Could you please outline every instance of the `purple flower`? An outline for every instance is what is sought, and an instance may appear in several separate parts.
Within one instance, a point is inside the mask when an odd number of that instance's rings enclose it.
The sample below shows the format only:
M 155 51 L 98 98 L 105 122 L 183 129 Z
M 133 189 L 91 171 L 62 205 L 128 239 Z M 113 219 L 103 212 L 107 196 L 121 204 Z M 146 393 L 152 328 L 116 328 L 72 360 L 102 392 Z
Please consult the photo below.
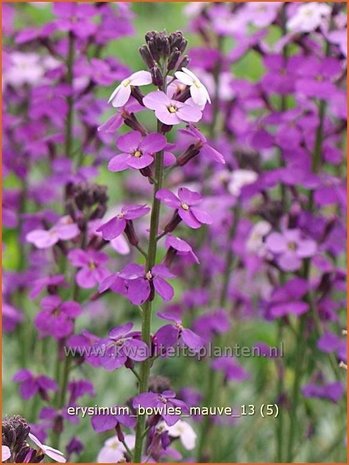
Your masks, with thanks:
M 23 314 L 16 308 L 15 307 L 4 302 L 2 305 L 2 320 L 3 328 L 4 332 L 12 332 L 16 327 L 19 323 L 23 321 Z
M 72 32 L 81 39 L 84 39 L 96 32 L 98 26 L 90 19 L 97 13 L 94 5 L 85 4 L 83 5 L 71 2 L 64 2 L 62 3 L 55 3 L 53 7 L 54 14 L 59 18 L 55 22 L 57 29 L 68 32 Z
M 157 315 L 161 318 L 173 323 L 169 324 L 162 327 L 155 333 L 154 338 L 154 343 L 160 350 L 169 348 L 177 344 L 178 342 L 186 346 L 193 351 L 197 352 L 204 346 L 204 342 L 202 338 L 191 330 L 183 327 L 182 321 L 177 317 L 169 313 L 159 312 Z
M 268 235 L 265 243 L 267 250 L 275 254 L 278 265 L 285 271 L 297 271 L 301 267 L 303 258 L 313 257 L 317 250 L 316 242 L 311 239 L 303 239 L 302 236 L 301 231 L 296 229 L 287 229 L 280 233 L 274 232 Z
M 163 264 L 156 265 L 149 271 L 145 272 L 143 266 L 136 264 L 130 264 L 125 266 L 123 270 L 118 274 L 120 278 L 126 280 L 127 292 L 127 296 L 133 304 L 138 305 L 142 304 L 151 297 L 154 289 L 166 301 L 171 300 L 174 294 L 174 291 L 172 287 L 165 279 L 175 277 Z
M 168 247 L 170 253 L 171 253 L 171 249 L 175 250 L 178 255 L 184 255 L 184 256 L 188 255 L 193 258 L 196 263 L 199 263 L 199 260 L 196 254 L 194 253 L 192 248 L 189 243 L 188 243 L 182 239 L 169 234 L 166 237 L 165 243 L 166 247 Z
M 212 369 L 223 372 L 225 377 L 229 381 L 243 381 L 249 378 L 249 376 L 245 369 L 238 364 L 233 358 L 228 356 L 223 356 L 225 357 L 220 357 L 215 359 L 212 363 Z
M 147 85 L 152 83 L 152 79 L 151 74 L 147 71 L 142 70 L 134 73 L 130 76 L 122 81 L 118 87 L 114 90 L 108 101 L 109 104 L 111 102 L 113 107 L 122 107 L 126 104 L 130 97 L 132 91 L 131 86 L 140 86 Z
M 69 301 L 63 302 L 60 297 L 56 295 L 44 297 L 41 302 L 41 306 L 42 310 L 36 315 L 35 324 L 37 328 L 42 336 L 51 336 L 56 339 L 60 339 L 70 335 L 72 333 L 74 325 L 74 320 L 81 312 L 81 307 L 76 301 Z
M 42 444 L 38 438 L 31 433 L 29 433 L 28 437 L 35 445 L 39 447 L 39 451 L 51 459 L 59 463 L 64 463 L 67 461 L 66 460 L 62 452 L 49 446 Z
M 32 289 L 29 295 L 32 298 L 36 298 L 45 288 L 50 289 L 52 294 L 52 289 L 55 289 L 59 287 L 63 287 L 65 280 L 64 275 L 56 275 L 52 276 L 46 276 L 42 278 L 40 278 L 34 281 Z
M 57 383 L 52 379 L 44 375 L 35 375 L 30 371 L 26 369 L 21 369 L 13 376 L 13 381 L 20 384 L 20 392 L 23 399 L 27 400 L 31 398 L 38 393 L 39 393 L 42 398 L 46 400 L 48 399 L 48 391 L 56 391 L 58 388 Z
M 320 338 L 317 342 L 317 346 L 319 350 L 328 353 L 332 352 L 336 352 L 339 358 L 344 361 L 347 359 L 346 348 L 346 341 L 342 338 L 335 334 L 327 330 Z
M 170 191 L 166 189 L 160 189 L 155 196 L 168 206 L 175 209 L 180 217 L 186 225 L 194 229 L 198 229 L 203 224 L 211 224 L 212 222 L 210 215 L 206 212 L 197 206 L 202 200 L 202 198 L 200 194 L 184 187 L 178 189 L 178 196 L 175 195 Z
M 214 336 L 228 332 L 231 326 L 227 312 L 223 310 L 217 310 L 214 312 L 205 314 L 197 318 L 194 323 L 194 328 L 195 332 L 199 333 L 206 341 L 210 341 Z
M 143 102 L 146 107 L 155 111 L 155 117 L 163 123 L 170 126 L 178 124 L 182 122 L 197 122 L 202 118 L 202 113 L 199 107 L 194 104 L 185 103 L 174 100 L 168 95 L 161 91 L 156 91 L 150 93 L 143 98 Z
M 117 146 L 123 153 L 120 154 L 112 158 L 109 162 L 108 169 L 113 172 L 117 172 L 122 171 L 128 168 L 142 169 L 152 164 L 154 160 L 154 154 L 159 151 L 165 148 L 167 144 L 166 138 L 162 134 L 153 133 L 143 136 L 139 131 L 133 131 L 120 137 L 117 142 Z
M 318 384 L 310 383 L 302 387 L 302 392 L 305 397 L 309 397 L 322 398 L 330 400 L 333 402 L 338 402 L 343 396 L 345 392 L 343 385 L 340 381 L 329 383 L 322 385 Z
M 176 399 L 176 395 L 174 392 L 166 390 L 161 393 L 154 393 L 152 392 L 142 393 L 133 398 L 132 404 L 135 409 L 137 409 L 140 407 L 158 409 L 158 414 L 163 418 L 167 425 L 171 426 L 175 424 L 180 419 L 180 415 L 175 413 L 173 414 L 168 414 L 166 409 L 173 408 L 179 408 L 182 414 L 184 413 L 188 413 L 188 407 L 183 401 Z
M 34 244 L 38 248 L 48 248 L 54 245 L 61 240 L 69 240 L 74 238 L 79 235 L 79 228 L 72 220 L 69 216 L 65 216 L 58 221 L 52 228 L 48 230 L 44 230 L 40 229 L 31 231 L 26 236 L 27 241 Z
M 184 129 L 180 129 L 179 132 L 183 135 L 195 140 L 195 146 L 200 149 L 200 154 L 201 154 L 208 159 L 225 165 L 225 160 L 222 154 L 212 147 L 208 142 L 205 136 L 194 126 L 191 125 Z
M 96 415 L 92 417 L 91 421 L 93 428 L 96 432 L 103 432 L 111 430 L 116 428 L 119 424 L 128 428 L 132 428 L 135 426 L 136 422 L 135 418 L 131 417 L 127 415 L 116 414 L 116 415 L 111 414 L 109 415 Z M 117 411 L 117 405 L 114 410 Z
M 141 217 L 147 214 L 150 210 L 150 208 L 143 205 L 131 205 L 133 206 L 123 207 L 120 213 L 99 227 L 98 226 L 97 232 L 101 232 L 104 239 L 109 241 L 114 239 L 124 232 L 127 226 L 127 222 Z
M 103 349 L 103 354 L 100 361 L 101 366 L 110 371 L 117 369 L 124 365 L 128 359 L 139 362 L 148 358 L 149 354 L 148 346 L 140 339 L 140 332 L 131 332 L 133 325 L 132 323 L 128 323 L 115 328 L 110 331 L 108 338 L 100 341 L 96 346 Z
M 80 268 L 76 275 L 76 281 L 79 286 L 87 289 L 92 288 L 96 285 L 101 283 L 106 277 L 110 275 L 109 271 L 104 266 L 108 259 L 107 255 L 101 252 L 92 249 L 88 250 L 76 249 L 69 252 L 68 257 L 73 266 Z
M 71 381 L 68 385 L 68 390 L 70 394 L 69 403 L 70 404 L 75 404 L 77 399 L 85 395 L 88 395 L 92 397 L 95 396 L 95 391 L 92 382 L 91 382 L 87 380 L 83 379 L 81 380 L 77 380 Z
M 282 286 L 274 288 L 267 306 L 267 318 L 278 318 L 293 314 L 296 315 L 301 315 L 309 310 L 309 304 L 301 300 L 309 290 L 309 284 L 304 280 L 300 278 L 295 278 L 290 280 Z

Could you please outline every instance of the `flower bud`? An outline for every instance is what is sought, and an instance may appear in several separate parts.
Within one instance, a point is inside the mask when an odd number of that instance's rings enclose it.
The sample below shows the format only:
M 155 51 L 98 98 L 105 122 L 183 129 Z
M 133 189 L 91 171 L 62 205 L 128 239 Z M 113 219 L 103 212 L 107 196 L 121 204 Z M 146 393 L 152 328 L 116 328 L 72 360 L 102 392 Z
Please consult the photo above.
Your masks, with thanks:
M 155 67 L 155 61 L 147 45 L 143 45 L 143 46 L 139 48 L 139 52 L 143 60 L 150 70 L 154 65 Z
M 201 147 L 197 144 L 191 144 L 186 151 L 177 158 L 177 163 L 175 163 L 179 166 L 183 166 L 200 153 L 200 151 Z
M 181 219 L 179 215 L 177 210 L 176 210 L 172 218 L 166 226 L 165 225 L 164 232 L 169 233 L 173 231 L 178 225 L 181 221 Z
M 125 233 L 127 237 L 127 238 L 131 245 L 136 246 L 138 245 L 139 241 L 134 228 L 132 220 L 128 220 L 126 224 Z
M 160 88 L 162 87 L 164 83 L 164 79 L 161 72 L 160 68 L 156 65 L 154 67 L 150 69 L 150 72 L 152 77 L 152 81 L 154 85 L 159 87 Z
M 179 60 L 181 56 L 181 52 L 177 49 L 175 49 L 170 56 L 168 62 L 167 66 L 167 70 L 170 71 L 176 69 L 177 69 L 177 63 Z

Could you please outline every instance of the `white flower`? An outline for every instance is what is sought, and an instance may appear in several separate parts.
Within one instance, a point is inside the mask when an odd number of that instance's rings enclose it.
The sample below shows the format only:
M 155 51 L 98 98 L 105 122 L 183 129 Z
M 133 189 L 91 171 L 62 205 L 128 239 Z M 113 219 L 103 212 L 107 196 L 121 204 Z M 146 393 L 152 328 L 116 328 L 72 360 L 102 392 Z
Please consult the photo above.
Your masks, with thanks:
M 272 228 L 271 224 L 265 221 L 259 221 L 253 226 L 249 236 L 246 243 L 246 247 L 249 252 L 256 253 L 261 256 L 264 255 L 265 250 L 264 241 L 264 237 L 270 232 Z
M 32 442 L 37 446 L 39 447 L 39 448 L 42 452 L 44 454 L 53 460 L 60 463 L 64 463 L 67 461 L 66 460 L 62 452 L 49 446 L 42 444 L 37 437 L 30 433 L 29 432 L 29 437 Z
M 253 171 L 249 170 L 237 169 L 231 173 L 230 177 L 230 181 L 228 185 L 228 189 L 231 194 L 235 196 L 239 196 L 241 192 L 242 187 L 255 182 L 258 177 L 257 173 Z
M 130 76 L 122 81 L 119 85 L 113 92 L 108 101 L 108 103 L 112 102 L 112 106 L 117 108 L 125 105 L 129 99 L 131 95 L 131 86 L 138 86 L 147 85 L 152 83 L 152 78 L 150 72 L 142 70 L 134 73 Z
M 293 32 L 309 32 L 313 31 L 322 24 L 324 18 L 328 17 L 331 13 L 331 9 L 329 5 L 319 3 L 315 2 L 310 2 L 312 3 L 303 4 L 298 8 L 296 12 L 287 22 L 287 29 Z
M 169 436 L 175 438 L 179 438 L 182 444 L 186 450 L 192 450 L 195 448 L 197 435 L 194 430 L 189 423 L 185 422 L 186 421 L 179 420 L 175 425 L 169 426 L 164 423 L 161 424 L 162 427 L 168 431 Z
M 2 462 L 4 462 L 10 458 L 11 456 L 11 452 L 9 448 L 9 447 L 2 445 Z
M 10 64 L 8 68 L 5 68 L 4 77 L 5 82 L 10 84 L 14 86 L 20 86 L 25 84 L 34 85 L 40 82 L 44 74 L 44 68 L 40 60 L 40 56 L 34 53 L 29 53 L 13 52 L 10 56 Z
M 125 457 L 126 449 L 124 445 L 119 441 L 117 437 L 112 437 L 105 441 L 104 445 L 100 451 L 97 458 L 97 463 L 119 463 L 125 461 Z M 125 443 L 129 449 L 133 449 L 135 445 L 135 435 L 125 435 Z
M 176 78 L 182 83 L 190 87 L 190 92 L 193 102 L 201 107 L 205 105 L 207 102 L 211 103 L 210 97 L 208 92 L 206 88 L 197 77 L 196 75 L 187 68 L 183 67 L 181 71 L 177 71 L 175 74 Z

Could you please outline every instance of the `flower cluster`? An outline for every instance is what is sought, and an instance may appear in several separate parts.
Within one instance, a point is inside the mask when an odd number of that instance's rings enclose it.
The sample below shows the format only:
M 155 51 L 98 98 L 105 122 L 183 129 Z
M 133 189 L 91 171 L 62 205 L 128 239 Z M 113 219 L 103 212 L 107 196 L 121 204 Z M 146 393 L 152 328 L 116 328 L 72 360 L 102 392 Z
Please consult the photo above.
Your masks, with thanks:
M 188 43 L 182 32 L 148 31 L 138 54 L 131 50 L 132 40 L 120 40 L 133 35 L 141 41 L 133 24 L 135 12 L 144 21 L 142 9 L 126 3 L 55 3 L 44 6 L 50 14 L 40 26 L 17 27 L 26 23 L 26 10 L 3 4 L 4 27 L 3 210 L 4 238 L 3 311 L 5 373 L 4 397 L 17 386 L 29 422 L 16 415 L 3 420 L 3 462 L 36 463 L 47 460 L 108 463 L 196 461 L 200 462 L 253 461 L 261 456 L 258 444 L 273 441 L 273 447 L 263 451 L 265 462 L 292 462 L 303 456 L 316 463 L 325 432 L 329 459 L 341 457 L 345 415 L 337 415 L 337 407 L 343 411 L 346 346 L 342 331 L 345 324 L 345 281 L 346 198 L 343 154 L 346 124 L 346 15 L 342 3 L 252 2 L 187 3 L 183 8 L 194 45 Z M 251 403 L 278 405 L 277 431 L 259 427 L 257 414 L 244 420 L 245 413 L 222 417 L 192 413 L 192 408 Z M 250 432 L 259 431 L 256 445 L 246 447 Z M 17 400 L 8 404 L 9 414 L 21 408 Z M 297 455 L 297 446 L 306 438 L 310 445 Z M 151 4 L 153 14 L 164 5 Z M 89 407 L 92 413 L 90 422 L 85 414 Z

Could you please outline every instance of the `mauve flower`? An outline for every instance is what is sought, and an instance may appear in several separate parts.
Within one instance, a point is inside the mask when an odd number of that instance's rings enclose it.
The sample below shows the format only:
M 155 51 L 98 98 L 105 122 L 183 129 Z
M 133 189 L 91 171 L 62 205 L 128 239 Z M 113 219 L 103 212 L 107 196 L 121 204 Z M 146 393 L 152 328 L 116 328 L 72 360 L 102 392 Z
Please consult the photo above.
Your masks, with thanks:
M 311 239 L 304 239 L 300 230 L 296 229 L 288 229 L 281 232 L 274 232 L 268 235 L 265 242 L 266 249 L 275 255 L 278 264 L 283 271 L 296 271 L 301 267 L 303 259 L 314 256 L 317 251 L 317 243 Z
M 78 236 L 80 232 L 78 227 L 72 220 L 70 216 L 65 216 L 60 219 L 51 229 L 47 230 L 39 229 L 29 232 L 26 236 L 27 241 L 34 244 L 38 248 L 48 248 L 54 245 L 61 240 L 70 240 Z
M 239 196 L 244 186 L 252 184 L 256 181 L 258 177 L 257 173 L 251 170 L 240 169 L 236 169 L 231 173 L 229 177 L 228 190 L 231 194 L 237 197 Z
M 42 336 L 51 336 L 57 339 L 64 338 L 72 333 L 74 325 L 74 320 L 81 312 L 80 304 L 74 301 L 67 301 L 63 302 L 61 298 L 56 295 L 44 297 L 41 302 L 41 311 L 35 316 L 35 325 Z
M 29 295 L 31 298 L 35 298 L 45 289 L 54 289 L 63 287 L 65 283 L 65 279 L 64 275 L 55 275 L 53 276 L 46 276 L 42 278 L 36 279 L 33 283 L 32 288 Z
M 111 371 L 119 368 L 125 364 L 128 359 L 139 362 L 148 358 L 149 354 L 148 346 L 140 338 L 140 332 L 131 331 L 133 324 L 130 322 L 115 328 L 110 331 L 107 339 L 104 339 L 97 343 L 97 347 L 103 348 L 104 352 L 100 359 L 100 365 L 107 370 Z
M 10 332 L 14 331 L 17 325 L 23 321 L 23 315 L 18 309 L 13 306 L 8 304 L 5 302 L 3 302 L 2 307 L 2 320 L 3 328 L 4 332 Z
M 48 391 L 53 391 L 55 392 L 58 388 L 56 381 L 44 375 L 35 375 L 30 371 L 26 369 L 21 369 L 13 376 L 13 381 L 20 384 L 20 393 L 23 399 L 27 400 L 31 398 L 38 393 L 45 399 L 49 398 L 48 397 Z
M 303 386 L 302 392 L 305 397 L 309 397 L 322 398 L 330 400 L 333 402 L 338 402 L 343 396 L 345 392 L 343 385 L 340 381 L 329 383 L 323 385 L 311 383 Z
M 128 415 L 122 415 L 124 414 L 116 415 L 111 414 L 107 415 L 100 414 L 102 415 L 94 415 L 91 420 L 92 425 L 93 429 L 97 432 L 103 432 L 111 430 L 115 430 L 115 429 L 119 424 L 128 428 L 132 428 L 135 427 L 136 422 L 135 418 Z M 117 405 L 114 410 L 117 411 Z
M 177 210 L 178 214 L 185 224 L 194 229 L 200 228 L 202 224 L 211 224 L 212 222 L 210 215 L 208 213 L 197 206 L 203 200 L 200 194 L 184 187 L 178 189 L 178 196 L 177 196 L 167 189 L 161 189 L 157 192 L 156 197 L 168 206 Z
M 202 113 L 199 107 L 194 104 L 185 103 L 174 100 L 168 95 L 161 91 L 156 91 L 150 93 L 143 98 L 143 104 L 148 108 L 155 111 L 155 117 L 163 123 L 170 126 L 178 124 L 182 122 L 197 122 L 202 118 Z
M 331 12 L 331 7 L 326 4 L 322 4 L 318 2 L 310 2 L 312 3 L 300 4 L 295 13 L 292 17 L 287 20 L 286 26 L 289 31 L 296 32 L 309 32 L 313 31 L 317 28 L 324 23 L 324 19 L 329 19 Z
M 58 30 L 74 33 L 78 38 L 84 39 L 96 32 L 98 26 L 92 20 L 92 18 L 97 12 L 94 5 L 90 4 L 80 4 L 72 2 L 63 2 L 61 3 L 54 3 L 53 7 L 53 11 L 57 18 L 54 24 L 55 24 Z
M 181 319 L 172 314 L 164 312 L 159 312 L 157 315 L 161 318 L 173 323 L 164 326 L 158 329 L 154 336 L 154 343 L 158 348 L 167 350 L 166 349 L 175 345 L 179 342 L 194 351 L 198 351 L 204 346 L 204 342 L 202 338 L 191 330 L 187 328 L 184 328 Z
M 69 404 L 75 404 L 77 400 L 85 395 L 88 395 L 92 397 L 95 396 L 95 392 L 93 384 L 89 380 L 81 379 L 82 380 L 77 380 L 71 381 L 68 385 L 68 390 L 70 394 L 69 400 Z
M 193 102 L 200 107 L 204 107 L 207 102 L 211 103 L 210 97 L 208 92 L 206 88 L 192 71 L 184 67 L 179 71 L 175 73 L 176 78 L 182 83 L 190 87 L 190 92 Z
M 188 126 L 187 128 L 179 130 L 179 133 L 190 138 L 195 140 L 195 148 L 200 149 L 200 154 L 210 160 L 223 164 L 225 164 L 225 160 L 222 154 L 219 152 L 209 144 L 205 136 L 194 126 Z
M 99 452 L 97 458 L 97 463 L 115 463 L 126 462 L 125 453 L 126 455 L 127 451 L 123 443 L 121 443 L 117 437 L 111 437 L 105 441 L 103 447 Z M 131 450 L 135 447 L 135 436 L 127 434 L 124 436 L 124 440 L 128 448 Z
M 207 313 L 202 315 L 195 319 L 193 327 L 195 332 L 199 334 L 205 341 L 209 341 L 217 335 L 222 334 L 228 332 L 231 326 L 227 312 L 222 309 L 220 309 L 211 313 Z
M 336 95 L 337 88 L 333 81 L 342 73 L 342 65 L 340 61 L 332 57 L 326 57 L 321 59 L 321 60 L 315 57 L 309 57 L 298 63 L 296 86 L 296 92 L 307 97 L 310 97 L 324 99 L 330 99 L 332 95 Z
M 39 83 L 44 73 L 44 68 L 40 60 L 40 56 L 34 53 L 25 53 L 13 51 L 10 56 L 9 66 L 5 69 L 3 78 L 5 83 L 9 84 L 15 87 L 21 86 L 25 84 L 34 85 Z
M 150 210 L 150 208 L 144 205 L 130 205 L 130 206 L 122 208 L 119 214 L 97 228 L 97 232 L 101 232 L 104 239 L 109 241 L 114 239 L 122 234 L 127 226 L 127 222 L 141 217 L 147 214 Z
M 114 90 L 108 101 L 109 104 L 111 102 L 112 106 L 117 108 L 125 105 L 131 96 L 132 86 L 140 86 L 147 85 L 152 83 L 152 78 L 150 72 L 142 70 L 134 73 L 127 78 L 122 81 L 118 87 Z
M 341 337 L 329 331 L 325 331 L 323 335 L 319 339 L 317 342 L 318 349 L 322 351 L 327 353 L 334 352 L 338 355 L 339 359 L 346 361 L 347 357 L 346 350 L 346 341 Z
M 122 171 L 128 168 L 142 169 L 152 164 L 154 160 L 154 154 L 165 148 L 167 141 L 163 135 L 157 133 L 153 133 L 143 136 L 139 131 L 133 131 L 120 137 L 117 141 L 117 146 L 123 153 L 116 156 L 111 159 L 108 164 L 108 169 L 113 172 L 117 172 Z
M 86 250 L 76 249 L 69 252 L 68 258 L 72 265 L 81 269 L 76 274 L 76 281 L 79 286 L 87 289 L 91 288 L 100 283 L 111 274 L 105 266 L 105 265 L 108 260 L 108 256 L 102 252 L 91 249 Z
M 164 265 L 159 264 L 154 266 L 152 269 L 145 272 L 143 266 L 136 264 L 127 264 L 118 275 L 122 279 L 126 280 L 127 292 L 127 296 L 134 305 L 142 305 L 151 295 L 153 287 L 159 295 L 166 301 L 171 300 L 174 294 L 174 291 L 172 287 L 165 279 L 175 277 Z
M 38 446 L 40 452 L 41 452 L 48 457 L 56 462 L 63 463 L 67 462 L 62 452 L 49 446 L 45 445 L 40 442 L 38 438 L 31 433 L 29 433 L 28 438 L 37 446 Z
M 160 393 L 148 392 L 139 394 L 133 398 L 132 404 L 135 409 L 142 407 L 149 408 L 158 409 L 159 414 L 163 419 L 167 425 L 171 426 L 175 424 L 180 419 L 180 415 L 174 414 L 167 414 L 166 409 L 170 407 L 176 408 L 176 407 L 181 409 L 181 413 L 184 414 L 188 413 L 188 407 L 183 401 L 176 399 L 176 394 L 171 391 L 167 390 Z
M 245 370 L 245 369 L 236 362 L 233 357 L 226 356 L 222 357 L 217 357 L 212 363 L 212 369 L 223 372 L 225 377 L 229 381 L 243 381 L 249 378 L 249 374 Z
M 307 312 L 309 308 L 309 304 L 302 300 L 309 290 L 309 284 L 304 280 L 300 278 L 292 278 L 283 285 L 274 289 L 273 290 L 270 298 L 267 304 L 266 318 L 278 318 L 293 314 L 297 316 Z
M 194 253 L 192 248 L 189 243 L 182 239 L 169 234 L 166 237 L 165 242 L 166 248 L 167 246 L 170 251 L 171 248 L 175 250 L 176 251 L 178 255 L 184 255 L 184 256 L 188 255 L 193 258 L 196 263 L 199 263 L 199 260 L 196 254 Z

